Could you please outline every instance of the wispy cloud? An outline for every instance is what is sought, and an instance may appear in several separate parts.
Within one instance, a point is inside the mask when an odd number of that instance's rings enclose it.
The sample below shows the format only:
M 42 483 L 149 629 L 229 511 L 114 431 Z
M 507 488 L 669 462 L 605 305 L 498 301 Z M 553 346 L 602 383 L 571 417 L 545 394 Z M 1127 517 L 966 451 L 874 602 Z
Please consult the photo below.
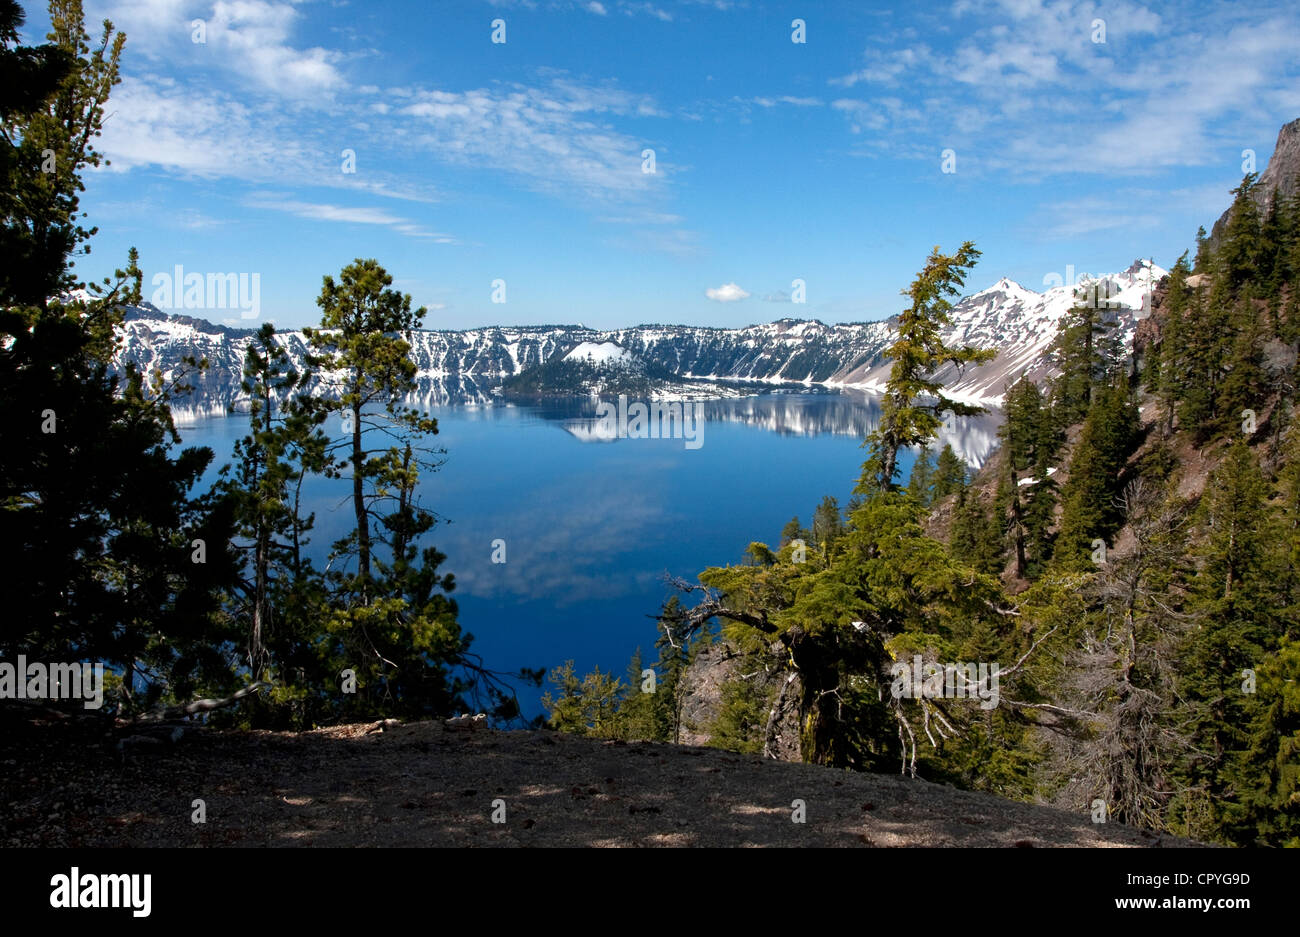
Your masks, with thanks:
M 1276 125 L 1280 102 L 1297 100 L 1295 48 L 1300 47 L 1300 26 L 1291 4 L 1256 3 L 1160 13 L 1134 2 L 1098 3 L 1069 0 L 957 0 L 948 18 L 962 33 L 954 46 L 941 51 L 925 43 L 868 48 L 862 68 L 829 80 L 831 86 L 862 90 L 865 96 L 834 101 L 856 132 L 872 132 L 866 148 L 892 151 L 923 141 L 923 153 L 944 145 L 979 153 L 979 159 L 965 165 L 1032 176 L 1062 173 L 1146 174 L 1171 166 L 1205 165 L 1227 146 L 1251 139 L 1258 127 Z M 908 103 L 887 104 L 906 94 Z
M 619 5 L 619 9 L 625 14 L 631 16 L 639 14 L 643 14 L 664 22 L 673 22 L 673 14 L 650 2 L 628 2 L 628 0 L 622 0 Z
M 532 187 L 556 193 L 577 194 L 600 202 L 619 201 L 644 195 L 664 181 L 670 168 L 657 153 L 654 173 L 643 170 L 644 142 L 618 131 L 600 119 L 610 115 L 652 115 L 657 112 L 651 100 L 609 88 L 584 86 L 561 78 L 544 87 L 513 86 L 457 92 L 438 90 L 417 91 L 397 110 L 401 116 L 419 121 L 411 141 L 449 162 L 508 171 Z
M 757 97 L 753 99 L 753 103 L 764 108 L 773 108 L 781 104 L 799 107 L 818 107 L 823 105 L 823 101 L 819 98 L 784 95 L 775 98 L 765 97 Z
M 449 235 L 428 231 L 406 219 L 377 208 L 358 206 L 341 206 L 324 203 L 314 203 L 288 199 L 261 196 L 248 199 L 245 204 L 249 207 L 285 212 L 312 220 L 386 226 L 401 234 L 413 237 L 430 239 L 437 243 L 456 243 L 455 239 Z

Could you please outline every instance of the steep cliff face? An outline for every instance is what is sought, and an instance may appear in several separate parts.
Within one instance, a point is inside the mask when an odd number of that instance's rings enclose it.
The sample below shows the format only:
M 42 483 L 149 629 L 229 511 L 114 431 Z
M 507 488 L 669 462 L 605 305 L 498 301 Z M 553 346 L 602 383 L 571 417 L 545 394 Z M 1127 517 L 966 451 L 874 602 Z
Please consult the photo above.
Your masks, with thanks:
M 492 402 L 504 380 L 588 346 L 643 362 L 649 368 L 685 378 L 722 382 L 785 383 L 855 388 L 874 393 L 884 388 L 891 367 L 884 353 L 895 337 L 891 321 L 828 325 L 815 320 L 783 319 L 775 322 L 733 329 L 654 325 L 604 331 L 575 326 L 494 327 L 461 331 L 417 331 L 411 335 L 411 354 L 417 368 L 417 400 L 422 406 Z M 1098 288 L 1112 306 L 1125 341 L 1144 314 L 1151 285 L 1166 272 L 1148 261 L 1138 261 L 1122 273 L 1061 285 L 1040 293 L 1005 279 L 955 304 L 946 340 L 1000 350 L 996 361 L 961 374 L 942 372 L 938 375 L 955 398 L 998 405 L 1006 386 L 1025 373 L 1038 380 L 1051 372 L 1046 352 L 1079 287 Z M 255 330 L 226 327 L 188 316 L 167 315 L 148 303 L 128 310 L 116 363 L 120 369 L 130 362 L 148 373 L 158 370 L 169 378 L 182 371 L 185 356 L 208 359 L 209 369 L 187 381 L 195 387 L 186 404 L 176 407 L 179 419 L 225 412 L 246 402 L 239 386 L 244 352 Z M 297 368 L 305 367 L 308 344 L 300 331 L 286 331 L 277 336 Z M 319 379 L 314 392 L 326 392 Z
M 1259 176 L 1253 198 L 1263 216 L 1276 198 L 1288 199 L 1294 196 L 1300 186 L 1300 118 L 1281 126 L 1275 148 L 1265 169 Z M 1232 213 L 1229 207 L 1213 225 L 1210 236 L 1211 245 L 1218 245 Z

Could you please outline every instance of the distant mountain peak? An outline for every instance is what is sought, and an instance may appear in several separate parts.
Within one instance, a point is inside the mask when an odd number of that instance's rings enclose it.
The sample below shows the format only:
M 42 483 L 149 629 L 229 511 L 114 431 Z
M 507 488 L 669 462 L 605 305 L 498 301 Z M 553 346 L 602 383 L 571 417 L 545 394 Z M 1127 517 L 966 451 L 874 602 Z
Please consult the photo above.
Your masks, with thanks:
M 1005 291 L 1020 291 L 1033 293 L 1034 291 L 1011 279 L 1004 276 L 997 281 L 996 287 Z
M 972 302 L 982 298 L 1008 296 L 1035 302 L 1042 295 L 1009 278 L 1004 276 L 992 285 L 969 296 L 963 302 Z
M 1139 258 L 1134 261 L 1121 275 L 1132 277 L 1137 276 L 1142 273 L 1153 272 L 1159 269 L 1151 260 Z

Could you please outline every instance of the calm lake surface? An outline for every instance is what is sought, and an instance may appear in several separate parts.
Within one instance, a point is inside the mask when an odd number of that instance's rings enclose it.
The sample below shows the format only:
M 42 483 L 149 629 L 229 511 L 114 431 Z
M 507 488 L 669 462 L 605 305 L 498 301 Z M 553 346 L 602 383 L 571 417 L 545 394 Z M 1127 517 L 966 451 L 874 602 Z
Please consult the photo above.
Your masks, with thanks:
M 775 544 L 785 523 L 796 514 L 806 526 L 823 494 L 847 503 L 866 454 L 860 444 L 879 418 L 875 399 L 860 393 L 776 393 L 700 403 L 705 417 L 698 448 L 688 448 L 683 439 L 594 438 L 595 401 L 526 406 L 444 407 L 432 409 L 440 430 L 435 442 L 447 450 L 443 467 L 421 479 L 421 503 L 444 519 L 424 539 L 448 556 L 440 571 L 454 573 L 462 628 L 474 635 L 473 648 L 490 668 L 507 672 L 523 666 L 553 668 L 572 658 L 580 675 L 598 666 L 621 677 L 636 646 L 652 661 L 657 633 L 653 617 L 671 593 L 665 574 L 693 579 L 705 567 L 739 562 L 750 541 Z M 347 534 L 352 522 L 349 479 L 312 481 L 308 508 L 317 514 L 311 554 L 321 568 L 331 542 Z M 208 445 L 217 454 L 205 484 L 230 460 L 233 443 L 248 431 L 245 413 L 179 426 L 185 445 Z M 998 414 L 958 421 L 941 438 L 978 465 L 994 447 Z M 549 686 L 518 689 L 526 716 L 541 714 L 540 696 Z M 494 540 L 506 541 L 506 563 L 492 563 Z M 905 480 L 915 456 L 906 452 L 900 460 Z

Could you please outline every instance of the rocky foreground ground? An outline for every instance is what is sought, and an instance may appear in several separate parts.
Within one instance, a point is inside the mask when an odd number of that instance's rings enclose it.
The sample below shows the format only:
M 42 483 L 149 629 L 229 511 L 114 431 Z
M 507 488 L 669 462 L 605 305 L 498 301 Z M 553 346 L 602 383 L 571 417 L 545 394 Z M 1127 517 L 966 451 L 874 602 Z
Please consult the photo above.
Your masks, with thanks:
M 1079 815 L 894 776 L 863 775 L 695 747 L 598 741 L 548 732 L 503 732 L 420 722 L 401 725 L 350 725 L 299 733 L 200 730 L 173 744 L 146 745 L 120 756 L 111 742 L 66 725 L 27 726 L 0 739 L 0 842 L 8 846 L 1013 846 L 1170 847 L 1189 843 L 1111 823 L 1098 825 Z M 801 800 L 806 823 L 793 822 Z M 193 822 L 201 808 L 206 822 Z

